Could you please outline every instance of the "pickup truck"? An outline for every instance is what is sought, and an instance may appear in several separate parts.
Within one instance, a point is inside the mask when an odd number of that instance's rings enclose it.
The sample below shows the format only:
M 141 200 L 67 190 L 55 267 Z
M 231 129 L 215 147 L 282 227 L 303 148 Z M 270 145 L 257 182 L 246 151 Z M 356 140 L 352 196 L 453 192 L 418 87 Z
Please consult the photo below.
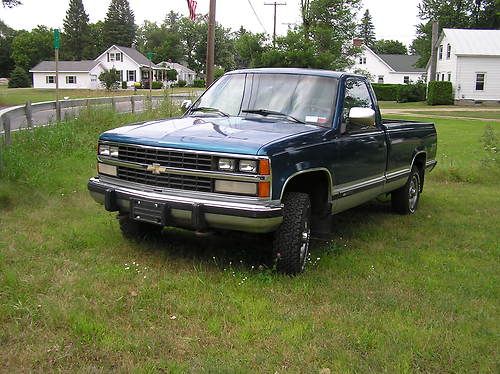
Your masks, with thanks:
M 437 136 L 434 124 L 397 120 L 382 120 L 376 97 L 366 77 L 348 73 L 303 69 L 264 68 L 240 70 L 226 73 L 193 103 L 189 103 L 183 117 L 129 125 L 105 132 L 99 136 L 97 162 L 98 175 L 87 182 L 92 197 L 109 211 L 117 213 L 124 237 L 136 239 L 160 232 L 165 226 L 180 227 L 199 231 L 218 230 L 233 230 L 254 233 L 274 233 L 273 250 L 277 272 L 296 274 L 304 270 L 308 257 L 312 223 L 326 221 L 333 215 L 364 203 L 383 194 L 390 194 L 393 210 L 401 214 L 412 214 L 416 211 L 424 184 L 425 174 L 435 167 Z

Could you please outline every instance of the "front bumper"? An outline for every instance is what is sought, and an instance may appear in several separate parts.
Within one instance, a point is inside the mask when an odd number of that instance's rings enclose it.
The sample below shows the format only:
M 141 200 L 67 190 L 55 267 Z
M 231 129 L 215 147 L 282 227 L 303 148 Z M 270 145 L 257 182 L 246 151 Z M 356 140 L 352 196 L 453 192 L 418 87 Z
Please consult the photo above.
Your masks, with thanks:
M 276 231 L 282 222 L 282 206 L 277 202 L 267 202 L 238 198 L 230 198 L 224 199 L 220 197 L 215 198 L 209 194 L 193 193 L 186 191 L 173 191 L 169 193 L 162 193 L 144 190 L 135 186 L 122 186 L 96 177 L 89 180 L 88 185 L 89 192 L 95 201 L 104 205 L 107 211 L 132 212 L 132 201 L 142 199 L 146 201 L 165 205 L 167 213 L 162 221 L 164 225 L 199 230 L 211 228 L 232 230 L 256 233 L 266 233 Z

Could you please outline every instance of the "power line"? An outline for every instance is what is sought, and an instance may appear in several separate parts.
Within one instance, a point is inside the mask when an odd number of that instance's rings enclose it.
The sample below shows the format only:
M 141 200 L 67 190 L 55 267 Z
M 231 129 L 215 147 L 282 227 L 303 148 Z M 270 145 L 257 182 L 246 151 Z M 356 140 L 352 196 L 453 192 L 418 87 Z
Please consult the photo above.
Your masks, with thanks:
M 277 14 L 277 6 L 284 6 L 287 4 L 285 3 L 279 3 L 276 1 L 275 1 L 271 3 L 264 3 L 264 5 L 267 5 L 274 6 L 274 22 L 273 41 L 273 45 L 275 45 L 276 39 L 276 32 Z
M 250 0 L 248 0 L 248 2 L 253 12 L 259 23 L 267 35 L 267 31 L 259 17 L 253 6 L 253 5 Z

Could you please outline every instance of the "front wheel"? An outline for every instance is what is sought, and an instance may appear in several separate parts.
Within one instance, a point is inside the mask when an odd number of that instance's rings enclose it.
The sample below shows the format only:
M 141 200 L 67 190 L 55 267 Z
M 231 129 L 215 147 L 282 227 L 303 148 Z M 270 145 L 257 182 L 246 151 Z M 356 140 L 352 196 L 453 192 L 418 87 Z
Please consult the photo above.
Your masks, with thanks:
M 407 215 L 415 213 L 419 203 L 421 188 L 421 181 L 420 174 L 417 168 L 414 167 L 411 171 L 409 178 L 406 184 L 402 187 L 397 190 L 393 191 L 391 195 L 391 199 L 392 207 L 394 211 L 400 214 Z
M 275 234 L 274 247 L 274 253 L 276 261 L 276 267 L 278 272 L 290 275 L 294 275 L 303 271 L 307 261 L 309 250 L 311 231 L 311 205 L 309 195 L 304 193 L 292 192 L 286 194 L 283 200 L 284 205 L 283 216 L 283 221 L 279 229 Z

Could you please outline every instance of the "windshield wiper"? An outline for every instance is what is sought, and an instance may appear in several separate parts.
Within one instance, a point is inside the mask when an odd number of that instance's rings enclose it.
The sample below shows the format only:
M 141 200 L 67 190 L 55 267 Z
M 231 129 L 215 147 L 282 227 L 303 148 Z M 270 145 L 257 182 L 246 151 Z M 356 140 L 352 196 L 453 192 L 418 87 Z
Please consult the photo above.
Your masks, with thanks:
M 243 113 L 258 114 L 265 116 L 271 115 L 274 116 L 279 116 L 284 117 L 291 121 L 298 123 L 304 124 L 306 123 L 292 116 L 282 112 L 269 110 L 265 109 L 248 109 L 246 110 L 242 110 Z
M 207 107 L 197 107 L 190 110 L 190 113 L 198 111 L 203 112 L 212 113 L 216 113 L 220 115 L 225 117 L 229 117 L 230 116 L 226 113 L 217 108 Z

